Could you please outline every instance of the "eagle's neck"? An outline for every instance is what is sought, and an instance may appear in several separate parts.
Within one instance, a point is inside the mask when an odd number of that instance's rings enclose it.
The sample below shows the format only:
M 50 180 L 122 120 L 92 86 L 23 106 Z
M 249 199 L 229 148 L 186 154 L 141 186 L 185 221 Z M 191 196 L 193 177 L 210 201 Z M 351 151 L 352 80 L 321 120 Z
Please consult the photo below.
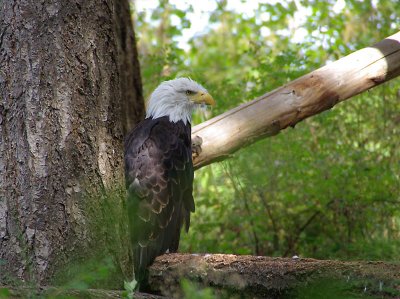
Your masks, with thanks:
M 193 111 L 196 105 L 188 101 L 182 96 L 178 95 L 174 93 L 162 90 L 160 91 L 156 90 L 152 95 L 149 100 L 146 112 L 146 118 L 159 118 L 164 116 L 168 116 L 170 121 L 175 123 L 182 120 L 184 124 L 191 123 L 191 119 Z

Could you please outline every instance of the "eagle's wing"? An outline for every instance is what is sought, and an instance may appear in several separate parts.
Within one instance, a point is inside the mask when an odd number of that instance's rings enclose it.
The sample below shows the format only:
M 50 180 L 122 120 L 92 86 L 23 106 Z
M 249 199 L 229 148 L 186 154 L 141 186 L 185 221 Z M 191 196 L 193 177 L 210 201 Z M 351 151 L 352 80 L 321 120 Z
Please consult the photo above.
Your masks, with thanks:
M 168 118 L 160 118 L 156 119 L 145 119 L 128 137 L 125 144 L 125 170 L 128 193 L 128 209 L 136 280 L 141 280 L 145 275 L 147 267 L 154 261 L 155 257 L 168 251 L 175 252 L 178 248 L 181 228 L 184 221 L 188 230 L 190 222 L 190 212 L 194 212 L 194 203 L 192 194 L 193 174 L 193 167 L 191 155 L 190 125 L 185 126 L 183 122 L 173 123 L 169 122 Z

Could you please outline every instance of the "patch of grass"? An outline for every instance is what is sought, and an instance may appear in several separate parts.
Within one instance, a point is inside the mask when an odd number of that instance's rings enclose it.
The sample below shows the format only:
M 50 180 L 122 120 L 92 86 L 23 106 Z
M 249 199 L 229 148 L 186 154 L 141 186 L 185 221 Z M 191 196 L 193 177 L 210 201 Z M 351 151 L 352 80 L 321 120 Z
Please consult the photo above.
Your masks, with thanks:
M 188 280 L 185 279 L 181 281 L 181 286 L 184 296 L 185 299 L 214 299 L 217 297 L 213 294 L 213 290 L 210 288 L 200 288 L 199 286 L 192 282 Z
M 11 294 L 9 289 L 7 288 L 0 288 L 0 299 L 3 299 L 10 298 Z
M 369 298 L 391 298 L 400 296 L 400 292 L 390 285 L 385 285 L 384 281 L 378 282 L 366 279 L 348 278 L 347 280 L 343 280 L 335 278 L 324 278 L 312 281 L 312 282 L 303 284 L 294 290 L 288 293 L 288 295 L 284 298 L 309 299 L 317 298 L 332 299 L 340 299 L 344 298 L 348 299 Z

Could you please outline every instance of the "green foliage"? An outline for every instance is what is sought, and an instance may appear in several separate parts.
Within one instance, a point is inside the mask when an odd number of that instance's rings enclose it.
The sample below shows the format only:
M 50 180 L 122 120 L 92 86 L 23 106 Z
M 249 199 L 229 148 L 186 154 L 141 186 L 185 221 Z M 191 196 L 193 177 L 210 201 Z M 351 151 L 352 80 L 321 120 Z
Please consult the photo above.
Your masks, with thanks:
M 115 272 L 115 266 L 111 258 L 107 258 L 99 259 L 95 258 L 88 261 L 82 262 L 78 264 L 71 265 L 69 268 L 65 269 L 64 276 L 71 278 L 67 281 L 61 286 L 66 289 L 85 290 L 91 288 L 99 288 L 103 287 L 105 283 L 109 280 L 111 275 Z
M 98 288 L 121 289 L 123 286 L 123 281 L 129 279 L 132 274 L 130 259 L 130 240 L 128 232 L 126 215 L 125 200 L 125 186 L 116 185 L 112 188 L 101 190 L 96 190 L 91 192 L 87 191 L 86 198 L 83 199 L 85 203 L 82 212 L 85 216 L 85 231 L 81 232 L 79 236 L 84 238 L 90 235 L 90 239 L 86 239 L 82 244 L 76 244 L 76 255 L 68 266 L 60 270 L 53 279 L 52 284 L 58 286 L 59 290 L 86 290 L 90 288 Z
M 125 281 L 124 283 L 124 287 L 125 291 L 124 290 L 123 297 L 129 299 L 135 298 L 134 297 L 134 292 L 137 286 L 138 285 L 136 280 L 135 279 L 129 282 Z
M 335 279 L 320 279 L 322 280 L 317 280 L 305 285 L 298 288 L 289 293 L 287 298 L 308 299 L 326 298 L 327 299 L 342 299 L 340 298 L 353 299 L 363 298 L 367 299 L 378 298 L 382 298 L 381 296 L 377 297 L 370 295 L 371 291 L 367 286 L 367 284 L 359 285 L 359 282 L 347 282 Z
M 193 283 L 187 280 L 183 280 L 181 283 L 181 286 L 184 294 L 184 298 L 187 299 L 212 299 L 216 298 L 213 294 L 213 293 L 212 289 L 208 288 L 204 288 L 202 289 L 197 286 Z
M 11 294 L 10 295 L 10 290 L 7 288 L 0 288 L 0 299 L 3 299 L 10 298 Z
M 189 234 L 182 234 L 181 251 L 198 252 L 217 252 L 282 256 L 295 255 L 322 258 L 399 260 L 400 256 L 400 183 L 399 78 L 364 93 L 328 111 L 304 121 L 274 137 L 259 142 L 238 152 L 233 159 L 206 167 L 196 172 L 195 186 L 196 209 Z M 284 84 L 300 76 L 363 47 L 371 45 L 395 32 L 400 19 L 400 6 L 391 1 L 346 1 L 346 7 L 340 11 L 333 9 L 337 1 L 287 1 L 275 4 L 260 3 L 252 15 L 230 10 L 227 1 L 219 1 L 216 9 L 208 14 L 209 24 L 206 32 L 191 39 L 187 51 L 178 47 L 177 39 L 190 24 L 191 9 L 181 10 L 167 1 L 160 1 L 159 7 L 150 13 L 154 22 L 147 22 L 145 11 L 137 14 L 136 23 L 145 95 L 149 94 L 161 81 L 178 76 L 188 76 L 203 83 L 217 101 L 217 106 L 211 113 L 216 115 Z M 193 120 L 197 124 L 206 118 L 198 114 Z M 171 17 L 181 21 L 172 25 Z

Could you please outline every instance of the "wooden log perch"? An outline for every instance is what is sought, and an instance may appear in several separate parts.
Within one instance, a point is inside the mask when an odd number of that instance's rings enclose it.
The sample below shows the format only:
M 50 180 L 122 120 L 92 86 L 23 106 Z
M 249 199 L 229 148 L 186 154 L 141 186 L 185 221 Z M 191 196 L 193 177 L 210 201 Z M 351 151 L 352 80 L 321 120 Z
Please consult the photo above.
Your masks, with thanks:
M 274 135 L 289 126 L 293 127 L 303 119 L 329 109 L 338 103 L 400 75 L 400 31 L 374 45 L 355 52 L 337 61 L 323 67 L 299 78 L 275 90 L 213 118 L 194 127 L 192 131 L 192 138 L 202 140 L 201 148 L 193 158 L 194 164 L 197 169 L 203 166 L 226 158 L 239 149 L 248 145 L 262 138 Z
M 378 293 L 383 298 L 386 292 L 400 296 L 400 264 L 379 262 L 341 261 L 295 258 L 275 258 L 259 256 L 245 256 L 218 254 L 167 254 L 157 258 L 150 268 L 149 279 L 152 291 L 175 298 L 180 297 L 180 282 L 185 279 L 199 283 L 201 287 L 213 286 L 218 289 L 227 291 L 232 295 L 237 295 L 241 297 L 260 298 L 279 298 L 298 288 L 306 286 L 311 287 L 314 282 L 322 281 L 337 285 L 341 283 L 345 284 L 347 291 L 352 290 L 359 292 Z

